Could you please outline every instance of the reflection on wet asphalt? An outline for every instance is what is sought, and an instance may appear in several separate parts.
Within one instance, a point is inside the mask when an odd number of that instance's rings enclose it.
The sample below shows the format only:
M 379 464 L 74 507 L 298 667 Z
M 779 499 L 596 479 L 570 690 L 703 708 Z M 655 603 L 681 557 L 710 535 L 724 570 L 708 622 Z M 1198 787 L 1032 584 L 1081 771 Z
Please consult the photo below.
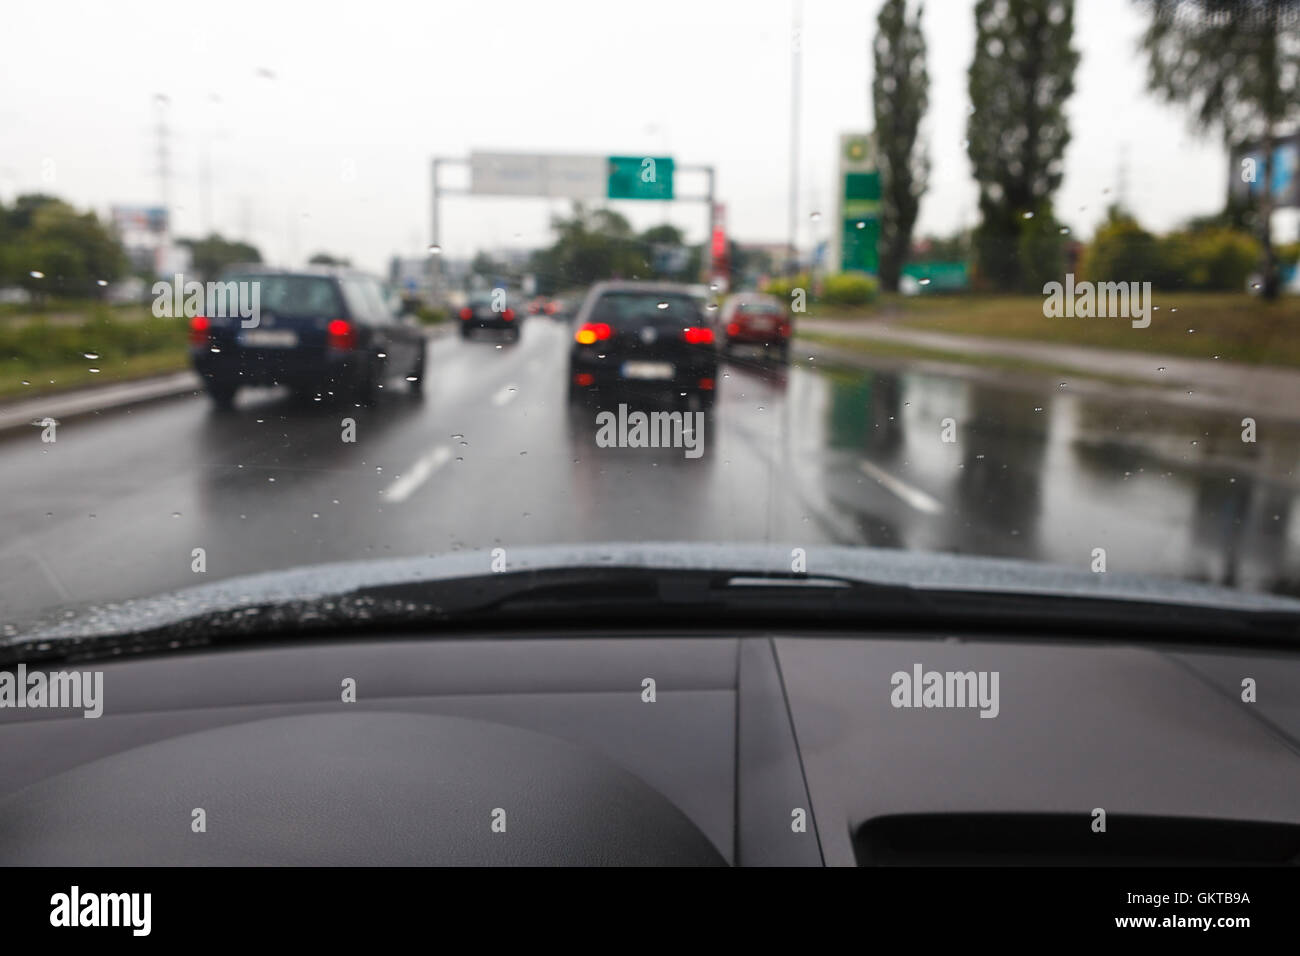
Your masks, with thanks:
M 1300 533 L 1295 509 L 1300 428 L 1259 418 L 1259 441 L 1242 443 L 1240 415 L 1177 410 L 1071 393 L 1069 385 L 1013 387 L 907 370 L 830 368 L 799 352 L 791 369 L 732 361 L 720 380 L 717 407 L 703 419 L 703 457 L 689 459 L 680 448 L 607 448 L 596 442 L 595 410 L 569 408 L 566 398 L 567 331 L 560 325 L 533 319 L 517 345 L 443 338 L 432 344 L 426 398 L 418 401 L 394 381 L 375 408 L 335 407 L 271 390 L 246 394 L 231 415 L 214 414 L 199 396 L 66 422 L 51 446 L 33 429 L 4 439 L 1 477 L 0 618 L 11 618 L 59 603 L 109 600 L 151 594 L 234 575 L 327 561 L 550 543 L 617 541 L 772 541 L 805 547 L 827 542 L 1025 558 L 1087 568 L 1094 548 L 1106 548 L 1107 570 L 1173 576 L 1258 590 L 1300 593 Z M 190 570 L 194 548 L 206 549 L 207 575 Z M 341 440 L 346 417 L 356 419 L 356 443 Z

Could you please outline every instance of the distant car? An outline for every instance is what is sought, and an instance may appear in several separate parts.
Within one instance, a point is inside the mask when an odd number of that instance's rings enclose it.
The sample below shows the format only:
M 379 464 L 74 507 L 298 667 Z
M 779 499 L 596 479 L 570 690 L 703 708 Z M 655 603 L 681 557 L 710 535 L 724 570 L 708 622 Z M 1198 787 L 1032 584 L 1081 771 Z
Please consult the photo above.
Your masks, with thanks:
M 461 338 L 469 339 L 479 330 L 504 332 L 508 338 L 515 341 L 519 340 L 524 314 L 514 306 L 514 296 L 501 290 L 471 293 L 467 304 L 458 311 Z
M 229 408 L 241 386 L 285 385 L 295 390 L 318 394 L 330 394 L 365 404 L 372 402 L 385 379 L 401 376 L 413 394 L 422 393 L 427 341 L 415 319 L 396 314 L 381 283 L 373 277 L 353 270 L 310 268 L 301 270 L 260 270 L 223 274 L 222 283 L 257 283 L 259 311 L 252 317 L 241 316 L 236 308 L 228 307 L 226 316 L 202 315 L 191 318 L 189 342 L 192 362 L 215 406 Z
M 574 336 L 569 365 L 569 395 L 574 400 L 649 393 L 694 399 L 702 409 L 713 405 L 717 380 L 718 355 L 714 332 L 697 297 L 684 285 L 629 281 L 600 282 L 590 290 L 573 324 Z
M 724 351 L 737 354 L 745 350 L 753 354 L 777 359 L 783 362 L 788 360 L 792 322 L 783 302 L 774 296 L 752 293 L 737 293 L 727 298 L 723 304 L 721 321 L 724 331 Z

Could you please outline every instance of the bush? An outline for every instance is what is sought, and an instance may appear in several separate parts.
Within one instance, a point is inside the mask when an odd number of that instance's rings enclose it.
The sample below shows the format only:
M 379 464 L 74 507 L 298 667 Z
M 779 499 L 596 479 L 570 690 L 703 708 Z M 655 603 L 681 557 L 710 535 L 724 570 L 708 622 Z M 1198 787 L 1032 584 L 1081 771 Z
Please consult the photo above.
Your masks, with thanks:
M 879 290 L 879 284 L 876 279 L 863 273 L 848 272 L 835 274 L 825 277 L 820 299 L 828 304 L 845 305 L 863 305 L 875 301 Z
M 433 325 L 441 323 L 448 319 L 448 310 L 441 308 L 436 308 L 425 305 L 421 305 L 416 308 L 415 312 L 421 323 L 425 325 Z
M 1159 241 L 1164 272 L 1155 283 L 1165 288 L 1195 291 L 1243 291 L 1249 277 L 1258 267 L 1260 252 L 1259 243 L 1248 234 L 1222 227 L 1192 232 L 1173 233 Z
M 93 317 L 78 325 L 52 323 L 42 318 L 29 322 L 0 325 L 0 361 L 15 362 L 34 367 L 85 362 L 107 364 L 133 356 L 184 348 L 187 340 L 187 326 L 184 320 L 150 317 L 135 320 L 115 318 L 101 308 Z M 86 353 L 97 355 L 97 360 L 85 360 Z
M 791 277 L 778 276 L 768 281 L 762 288 L 762 292 L 784 299 L 788 302 L 794 289 L 801 288 L 810 294 L 811 286 L 811 277 L 806 273 L 801 273 Z
M 1086 246 L 1080 269 L 1082 279 L 1096 283 L 1111 282 L 1149 281 L 1163 286 L 1167 279 L 1167 272 L 1160 240 L 1140 227 L 1132 217 L 1119 213 L 1112 213 L 1111 217 L 1099 227 L 1092 241 Z

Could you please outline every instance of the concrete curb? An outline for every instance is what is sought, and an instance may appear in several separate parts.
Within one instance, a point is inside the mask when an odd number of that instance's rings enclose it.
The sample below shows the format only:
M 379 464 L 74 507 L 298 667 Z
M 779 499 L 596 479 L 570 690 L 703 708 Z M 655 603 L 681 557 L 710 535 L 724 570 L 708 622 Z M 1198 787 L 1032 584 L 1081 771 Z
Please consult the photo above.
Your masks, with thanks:
M 0 433 L 29 427 L 48 417 L 60 422 L 93 413 L 197 392 L 202 389 L 201 379 L 195 372 L 187 370 L 169 375 L 82 389 L 24 399 L 12 404 L 0 405 Z

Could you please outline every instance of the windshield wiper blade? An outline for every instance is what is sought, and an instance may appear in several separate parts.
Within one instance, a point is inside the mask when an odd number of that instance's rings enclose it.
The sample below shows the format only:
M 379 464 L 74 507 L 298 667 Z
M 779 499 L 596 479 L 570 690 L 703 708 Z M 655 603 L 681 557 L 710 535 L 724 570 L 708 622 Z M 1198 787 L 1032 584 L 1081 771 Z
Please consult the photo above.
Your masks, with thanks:
M 306 635 L 348 635 L 359 631 L 541 626 L 607 629 L 652 626 L 812 630 L 823 628 L 879 633 L 927 630 L 974 636 L 1100 639 L 1149 642 L 1300 646 L 1300 618 L 1290 612 L 1047 592 L 931 588 L 867 582 L 847 577 L 796 573 L 603 566 L 579 566 L 516 571 L 375 585 L 323 597 L 226 607 L 154 627 L 72 638 L 19 640 L 0 649 L 0 666 L 22 660 L 94 657 Z

